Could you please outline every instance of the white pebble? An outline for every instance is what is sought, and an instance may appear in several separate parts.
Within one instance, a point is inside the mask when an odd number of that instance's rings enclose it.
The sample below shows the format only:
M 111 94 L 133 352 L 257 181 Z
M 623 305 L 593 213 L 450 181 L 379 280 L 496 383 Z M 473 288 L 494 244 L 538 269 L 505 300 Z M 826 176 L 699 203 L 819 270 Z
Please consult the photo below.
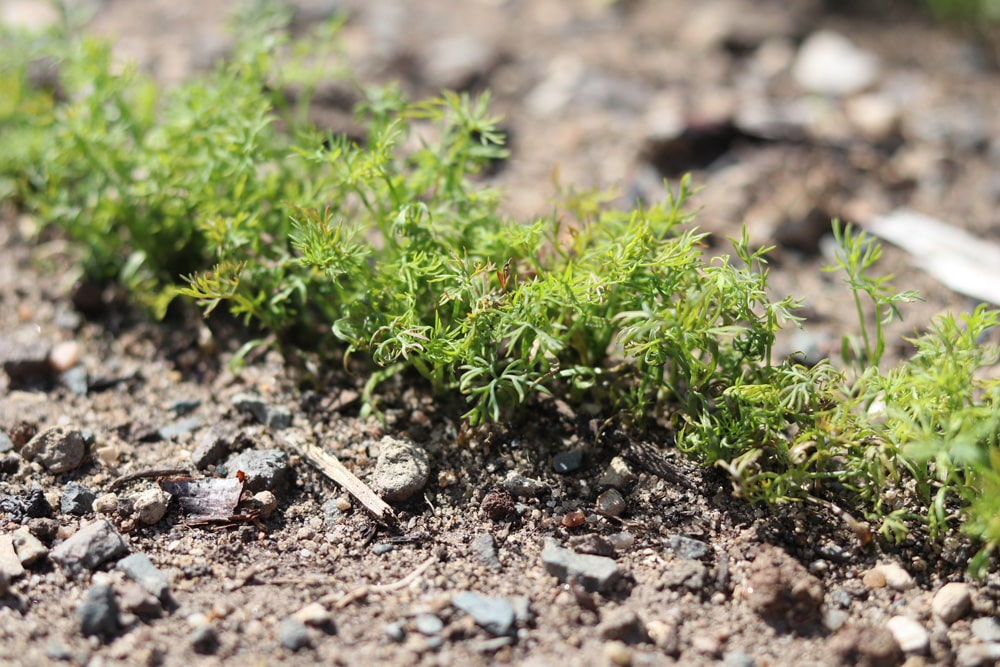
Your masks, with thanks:
M 80 345 L 75 341 L 64 341 L 56 344 L 51 350 L 49 356 L 49 363 L 53 370 L 59 373 L 66 371 L 78 364 L 80 359 Z
M 171 497 L 171 495 L 158 487 L 154 487 L 142 492 L 136 496 L 134 506 L 136 514 L 140 522 L 151 526 L 161 520 L 167 511 Z
M 922 653 L 926 651 L 929 645 L 929 634 L 920 623 L 906 616 L 893 616 L 886 624 L 887 629 L 891 632 L 897 643 L 905 653 Z
M 945 585 L 936 593 L 931 602 L 931 607 L 933 615 L 949 625 L 961 618 L 968 612 L 971 606 L 971 590 L 968 584 L 956 582 L 952 582 Z

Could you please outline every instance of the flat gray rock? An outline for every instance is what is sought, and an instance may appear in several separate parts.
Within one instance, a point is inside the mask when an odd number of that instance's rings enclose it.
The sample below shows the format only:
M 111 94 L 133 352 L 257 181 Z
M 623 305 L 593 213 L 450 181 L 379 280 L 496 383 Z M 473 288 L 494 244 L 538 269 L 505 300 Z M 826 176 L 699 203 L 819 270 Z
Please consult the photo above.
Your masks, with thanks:
M 81 631 L 86 636 L 95 635 L 107 640 L 117 635 L 120 629 L 119 611 L 113 590 L 107 584 L 95 584 L 89 590 L 78 606 L 77 613 Z
M 169 595 L 170 585 L 167 576 L 154 565 L 145 553 L 137 552 L 126 557 L 117 562 L 116 569 L 122 572 L 130 579 L 160 600 L 165 602 Z
M 238 471 L 243 471 L 246 475 L 246 487 L 253 493 L 268 490 L 275 492 L 283 491 L 287 486 L 290 480 L 291 474 L 287 453 L 277 449 L 246 450 L 232 456 L 226 461 L 224 468 L 228 477 L 235 477 Z
M 76 576 L 87 570 L 92 570 L 107 561 L 127 552 L 128 548 L 123 538 L 108 520 L 102 519 L 82 528 L 51 551 L 50 558 L 72 576 Z
M 608 592 L 622 578 L 622 573 L 616 562 L 610 558 L 592 555 L 578 554 L 562 547 L 552 538 L 546 538 L 541 556 L 546 572 L 558 578 L 562 583 L 572 579 L 584 586 L 589 591 Z
M 494 635 L 500 636 L 509 635 L 514 627 L 516 617 L 514 606 L 505 599 L 486 596 L 475 592 L 466 591 L 458 594 L 452 598 L 452 605 L 471 616 L 478 625 Z
M 428 481 L 430 469 L 429 458 L 426 451 L 411 441 L 385 435 L 379 443 L 379 451 L 374 474 L 374 486 L 380 491 L 383 498 L 389 502 L 404 502 L 421 491 Z

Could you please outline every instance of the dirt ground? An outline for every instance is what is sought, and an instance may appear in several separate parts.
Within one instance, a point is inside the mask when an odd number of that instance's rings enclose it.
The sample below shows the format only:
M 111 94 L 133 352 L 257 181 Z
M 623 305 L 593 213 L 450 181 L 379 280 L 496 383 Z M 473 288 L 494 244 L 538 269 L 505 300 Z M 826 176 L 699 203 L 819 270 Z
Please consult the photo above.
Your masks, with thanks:
M 150 324 L 118 304 L 89 315 L 59 241 L 27 245 L 15 212 L 5 211 L 0 226 L 0 332 L 69 353 L 74 370 L 41 387 L 22 387 L 0 376 L 0 449 L 0 496 L 24 499 L 40 487 L 52 509 L 48 517 L 23 518 L 7 504 L 0 509 L 0 536 L 25 526 L 51 550 L 8 583 L 0 604 L 0 663 L 112 664 L 665 665 L 989 665 L 1000 659 L 999 577 L 967 581 L 964 568 L 973 550 L 958 535 L 933 543 L 917 532 L 899 546 L 867 541 L 841 517 L 816 508 L 747 506 L 720 472 L 686 465 L 663 432 L 636 436 L 600 430 L 591 417 L 552 400 L 523 422 L 470 432 L 458 420 L 461 410 L 395 382 L 384 389 L 385 422 L 358 418 L 360 378 L 331 377 L 323 388 L 303 388 L 295 369 L 273 352 L 253 357 L 239 376 L 226 368 L 235 343 L 191 317 Z M 803 297 L 809 325 L 783 338 L 780 354 L 830 355 L 856 326 L 849 293 L 836 276 L 818 270 L 829 261 L 830 218 L 863 223 L 903 206 L 1000 242 L 1000 75 L 995 48 L 890 3 L 777 2 L 746 0 L 532 0 L 355 0 L 295 0 L 297 26 L 348 10 L 344 41 L 353 69 L 365 80 L 399 80 L 414 98 L 449 88 L 490 91 L 511 139 L 511 158 L 490 180 L 508 193 L 507 211 L 523 219 L 548 213 L 556 173 L 563 184 L 617 189 L 627 201 L 664 197 L 663 181 L 689 170 L 700 187 L 698 223 L 719 247 L 746 222 L 754 241 L 775 245 L 772 290 Z M 115 38 L 119 54 L 151 69 L 167 87 L 211 65 L 232 44 L 224 26 L 232 1 L 91 1 L 90 32 Z M 197 526 L 172 504 L 165 517 L 147 526 L 134 510 L 139 496 L 158 487 L 152 476 L 112 484 L 128 473 L 173 468 L 204 477 L 220 477 L 229 451 L 290 450 L 271 483 L 277 509 L 250 520 Z M 392 502 L 399 525 L 384 525 L 286 443 L 291 432 L 332 451 L 357 477 L 374 484 L 383 435 L 414 442 L 429 458 L 429 480 L 408 500 Z M 170 592 L 154 600 L 106 559 L 74 575 L 54 561 L 59 545 L 80 528 L 103 518 L 167 578 Z M 872 80 L 840 95 L 811 95 L 793 72 L 806 43 L 822 31 L 833 31 L 877 59 Z M 935 313 L 968 310 L 973 303 L 917 269 L 904 252 L 887 246 L 883 268 L 923 297 L 891 331 L 890 362 L 908 353 L 904 337 L 922 329 Z M 56 425 L 82 431 L 88 446 L 81 464 L 57 475 L 13 450 L 22 439 Z M 80 627 L 79 606 L 102 584 L 114 592 L 115 629 L 87 637 Z M 72 481 L 93 490 L 98 508 L 74 516 L 60 506 Z M 44 2 L 0 2 L 3 20 L 45 21 Z M 603 557 L 570 565 L 595 570 L 563 578 L 549 538 L 573 552 Z M 650 450 L 669 464 L 665 471 L 649 461 Z M 217 439 L 228 452 L 204 453 Z M 627 446 L 631 459 L 612 460 Z

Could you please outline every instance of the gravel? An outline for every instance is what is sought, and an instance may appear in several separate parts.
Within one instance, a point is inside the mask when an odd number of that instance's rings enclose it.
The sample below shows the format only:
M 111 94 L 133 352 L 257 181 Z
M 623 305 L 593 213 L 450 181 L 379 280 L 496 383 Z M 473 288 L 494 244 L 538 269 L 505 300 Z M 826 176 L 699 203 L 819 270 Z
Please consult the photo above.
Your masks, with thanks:
M 145 553 L 136 552 L 118 561 L 115 567 L 129 578 L 158 599 L 165 602 L 169 599 L 170 591 L 170 585 L 168 577 L 156 567 Z
M 80 630 L 86 636 L 97 636 L 106 641 L 111 639 L 119 633 L 120 627 L 119 611 L 114 592 L 108 584 L 97 583 L 89 589 L 77 608 L 77 614 Z
M 500 598 L 486 596 L 475 592 L 466 591 L 455 595 L 452 599 L 452 605 L 471 616 L 476 623 L 490 633 L 497 636 L 509 635 L 514 628 L 516 617 L 513 605 L 507 600 Z

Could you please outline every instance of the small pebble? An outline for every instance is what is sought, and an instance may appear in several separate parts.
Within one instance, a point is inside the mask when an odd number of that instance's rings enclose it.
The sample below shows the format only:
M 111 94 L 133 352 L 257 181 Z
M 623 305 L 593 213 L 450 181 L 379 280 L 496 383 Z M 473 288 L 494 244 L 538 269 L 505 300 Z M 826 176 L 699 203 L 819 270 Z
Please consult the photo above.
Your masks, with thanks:
M 971 589 L 968 584 L 957 582 L 951 582 L 943 586 L 934 596 L 931 603 L 932 614 L 949 625 L 961 618 L 968 612 L 971 606 Z
M 81 631 L 86 636 L 97 636 L 106 641 L 118 634 L 120 628 L 119 611 L 113 590 L 107 584 L 95 584 L 89 589 L 77 608 L 77 615 Z
M 267 518 L 274 512 L 278 505 L 277 497 L 270 491 L 265 490 L 254 495 L 253 498 L 260 506 L 260 516 L 263 518 Z
M 415 631 L 427 636 L 431 636 L 439 634 L 442 630 L 444 625 L 440 618 L 433 614 L 419 614 L 413 619 Z
M 620 492 L 615 488 L 609 488 L 598 496 L 595 505 L 595 511 L 603 516 L 616 517 L 622 514 L 626 508 L 626 503 Z
M 146 525 L 154 525 L 164 517 L 168 509 L 172 496 L 159 487 L 153 487 L 138 494 L 134 499 L 133 510 L 139 521 Z
M 616 456 L 609 463 L 608 467 L 598 479 L 597 484 L 598 488 L 612 487 L 622 491 L 627 491 L 630 486 L 638 479 L 637 475 L 630 469 L 629 465 L 622 457 Z
M 623 667 L 627 667 L 632 664 L 632 652 L 624 642 L 616 640 L 605 642 L 603 652 L 606 659 L 614 665 L 618 665 Z
M 583 449 L 574 449 L 569 451 L 559 453 L 554 456 L 552 465 L 555 472 L 561 474 L 568 474 L 577 471 L 581 466 L 583 462 Z
M 430 466 L 429 456 L 425 450 L 409 440 L 386 436 L 381 439 L 374 474 L 374 486 L 380 491 L 383 498 L 388 502 L 404 502 L 423 490 L 429 478 Z
M 322 627 L 327 625 L 331 622 L 332 618 L 328 610 L 323 605 L 318 602 L 313 602 L 300 609 L 292 615 L 292 617 L 308 626 L 318 627 Z
M 977 618 L 970 623 L 970 628 L 974 636 L 985 642 L 1000 642 L 1000 620 L 992 616 L 990 617 L 983 617 Z
M 170 584 L 167 575 L 157 568 L 145 553 L 137 552 L 118 561 L 115 566 L 117 570 L 122 572 L 129 578 L 158 599 L 165 602 L 169 599 Z
M 547 487 L 543 482 L 533 479 L 525 477 L 511 470 L 504 479 L 502 485 L 507 492 L 514 496 L 521 497 L 533 497 L 542 495 L 546 492 Z
M 20 527 L 12 533 L 13 545 L 16 551 L 17 556 L 23 566 L 29 566 L 48 555 L 48 550 L 40 540 L 25 527 Z
M 279 641 L 283 646 L 292 651 L 298 651 L 309 646 L 310 642 L 306 625 L 294 617 L 287 617 L 281 624 L 279 630 Z
M 108 493 L 99 496 L 94 500 L 92 510 L 98 513 L 110 515 L 117 511 L 118 496 L 114 493 Z
M 65 341 L 55 344 L 49 354 L 49 364 L 56 373 L 62 373 L 75 366 L 79 363 L 80 357 L 80 345 L 75 341 Z
M 202 655 L 214 654 L 217 650 L 219 644 L 217 636 L 212 626 L 206 623 L 198 625 L 189 636 L 189 640 L 195 652 Z
M 398 621 L 388 624 L 384 628 L 384 633 L 392 642 L 402 642 L 406 636 L 406 632 L 404 624 L 400 621 Z
M 57 426 L 45 430 L 36 435 L 26 444 L 21 448 L 20 453 L 23 458 L 29 461 L 36 461 L 51 473 L 56 474 L 67 472 L 80 466 L 84 460 L 86 447 L 81 432 L 77 429 L 61 426 Z
M 63 489 L 60 499 L 60 510 L 65 514 L 70 514 L 78 516 L 82 516 L 89 513 L 93 510 L 93 506 L 96 496 L 91 490 L 78 482 L 68 482 Z
M 883 585 L 898 591 L 903 591 L 911 589 L 915 585 L 912 576 L 898 564 L 892 562 L 878 565 L 867 572 L 863 578 L 863 582 L 870 588 L 879 588 L 877 584 L 881 581 Z
M 929 645 L 929 634 L 920 623 L 906 616 L 895 616 L 886 621 L 886 627 L 892 634 L 900 648 L 906 653 L 924 653 Z

